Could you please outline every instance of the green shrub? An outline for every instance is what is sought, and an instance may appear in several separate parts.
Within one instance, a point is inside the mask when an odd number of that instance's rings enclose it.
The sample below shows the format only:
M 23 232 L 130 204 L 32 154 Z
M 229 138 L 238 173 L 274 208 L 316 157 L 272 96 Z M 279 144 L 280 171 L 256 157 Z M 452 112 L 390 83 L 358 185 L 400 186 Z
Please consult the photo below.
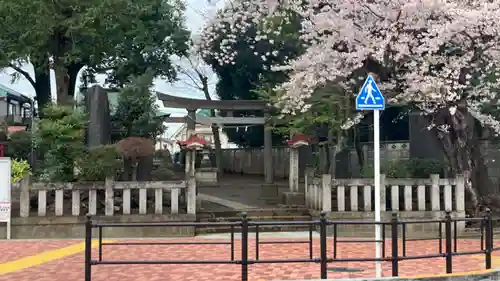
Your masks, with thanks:
M 32 136 L 31 132 L 25 131 L 18 131 L 10 134 L 10 139 L 7 146 L 6 156 L 11 158 L 18 159 L 28 160 L 32 150 L 33 142 Z
M 448 166 L 445 162 L 432 159 L 407 159 L 403 160 L 390 161 L 381 163 L 381 173 L 385 174 L 389 178 L 428 178 L 432 174 L 440 174 L 442 177 L 448 168 Z M 361 175 L 362 178 L 373 178 L 373 165 L 368 165 L 363 168 Z
M 175 177 L 175 173 L 172 171 L 171 166 L 168 166 L 162 163 L 160 163 L 160 164 L 153 168 L 151 176 L 153 181 L 162 181 L 171 180 Z
M 108 177 L 115 177 L 118 169 L 123 165 L 120 161 L 119 154 L 115 145 L 104 145 L 88 149 L 85 153 L 83 158 L 77 162 L 78 172 L 77 179 L 80 181 L 104 181 Z
M 13 159 L 15 160 L 11 160 L 11 181 L 12 183 L 16 183 L 20 181 L 24 178 L 29 175 L 31 175 L 31 168 L 27 160 L 19 160 Z
M 424 178 L 429 177 L 430 174 L 440 174 L 441 177 L 443 177 L 449 168 L 448 164 L 446 162 L 433 159 L 413 159 L 408 161 L 408 167 L 411 171 L 411 174 L 416 178 Z
M 39 180 L 46 181 L 69 182 L 74 180 L 74 166 L 75 162 L 82 158 L 84 151 L 84 136 L 87 119 L 85 115 L 69 106 L 55 105 L 51 104 L 42 109 L 44 118 L 38 121 L 34 133 L 37 147 L 42 153 L 42 158 Z
M 172 163 L 172 156 L 169 150 L 167 149 L 161 149 L 154 152 L 154 159 L 162 163 L 169 164 L 171 165 Z

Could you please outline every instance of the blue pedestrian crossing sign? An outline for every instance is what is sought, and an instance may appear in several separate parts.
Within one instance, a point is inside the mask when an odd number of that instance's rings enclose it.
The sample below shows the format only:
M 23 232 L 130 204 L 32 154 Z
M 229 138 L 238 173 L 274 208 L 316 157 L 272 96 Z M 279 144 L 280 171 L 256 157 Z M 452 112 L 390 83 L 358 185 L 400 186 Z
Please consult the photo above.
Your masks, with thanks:
M 371 75 L 368 75 L 356 98 L 356 110 L 385 110 L 385 99 L 382 94 L 375 81 Z

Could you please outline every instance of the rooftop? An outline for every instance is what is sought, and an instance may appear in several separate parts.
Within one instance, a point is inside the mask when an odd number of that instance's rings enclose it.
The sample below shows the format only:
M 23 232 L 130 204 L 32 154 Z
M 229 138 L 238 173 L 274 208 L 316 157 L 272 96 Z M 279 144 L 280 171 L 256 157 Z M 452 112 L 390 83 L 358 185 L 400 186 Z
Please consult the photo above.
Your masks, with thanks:
M 28 96 L 10 88 L 2 84 L 0 84 L 0 97 L 6 97 L 9 95 L 17 97 L 26 99 L 30 99 Z

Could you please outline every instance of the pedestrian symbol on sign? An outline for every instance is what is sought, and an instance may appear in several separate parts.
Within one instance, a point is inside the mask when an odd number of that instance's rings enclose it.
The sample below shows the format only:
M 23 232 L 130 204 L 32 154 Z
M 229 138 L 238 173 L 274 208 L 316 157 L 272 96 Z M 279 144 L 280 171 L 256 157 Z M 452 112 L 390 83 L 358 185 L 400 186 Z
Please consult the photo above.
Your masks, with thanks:
M 363 85 L 356 99 L 356 110 L 383 110 L 385 107 L 385 99 L 382 94 L 371 75 L 368 76 Z

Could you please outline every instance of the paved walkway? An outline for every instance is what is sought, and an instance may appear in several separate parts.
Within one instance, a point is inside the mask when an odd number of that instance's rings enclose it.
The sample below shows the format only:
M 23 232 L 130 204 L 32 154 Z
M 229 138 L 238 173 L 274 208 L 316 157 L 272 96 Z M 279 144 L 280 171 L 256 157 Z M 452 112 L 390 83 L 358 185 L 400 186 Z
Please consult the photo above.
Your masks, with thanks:
M 79 240 L 20 241 L 0 241 L 0 281 L 23 281 L 27 280 L 52 281 L 83 280 L 83 243 Z M 241 281 L 241 266 L 237 265 L 93 265 L 93 281 L 213 281 Z M 189 245 L 183 246 L 161 245 L 141 246 L 104 246 L 102 260 L 230 260 L 230 245 Z M 249 266 L 249 281 L 270 280 L 291 280 L 319 278 L 319 264 L 309 263 L 290 263 L 286 264 L 261 264 Z M 308 258 L 309 252 L 307 244 L 265 244 L 260 246 L 260 260 L 279 259 Z M 440 275 L 445 273 L 444 257 L 421 260 L 400 261 L 400 276 Z M 329 264 L 328 278 L 344 278 L 371 277 L 375 275 L 373 262 L 341 262 Z M 373 243 L 359 244 L 338 244 L 338 258 L 373 257 L 375 252 Z M 484 255 L 453 257 L 453 273 L 484 270 Z M 436 253 L 438 250 L 437 241 L 413 241 L 407 243 L 407 255 L 410 256 Z M 138 240 L 126 240 L 120 241 L 147 242 L 183 241 L 187 242 L 200 241 L 229 241 L 219 236 L 188 239 Z M 458 247 L 458 251 L 471 251 L 479 249 L 479 240 L 460 240 Z M 282 235 L 278 238 L 273 238 L 268 234 L 262 236 L 261 241 L 279 240 L 284 241 L 296 241 L 305 239 L 294 234 Z M 249 257 L 255 260 L 255 239 L 250 237 Z M 235 258 L 238 259 L 241 253 L 240 239 L 236 237 Z M 319 256 L 319 240 L 315 236 L 313 245 L 314 256 Z M 383 262 L 384 276 L 390 276 L 391 268 L 389 262 Z M 333 272 L 340 267 L 356 270 L 360 272 L 347 273 Z M 329 256 L 333 257 L 333 242 L 329 239 Z M 390 242 L 388 239 L 386 246 L 387 255 L 390 254 Z M 97 259 L 97 251 L 94 247 L 93 259 Z

